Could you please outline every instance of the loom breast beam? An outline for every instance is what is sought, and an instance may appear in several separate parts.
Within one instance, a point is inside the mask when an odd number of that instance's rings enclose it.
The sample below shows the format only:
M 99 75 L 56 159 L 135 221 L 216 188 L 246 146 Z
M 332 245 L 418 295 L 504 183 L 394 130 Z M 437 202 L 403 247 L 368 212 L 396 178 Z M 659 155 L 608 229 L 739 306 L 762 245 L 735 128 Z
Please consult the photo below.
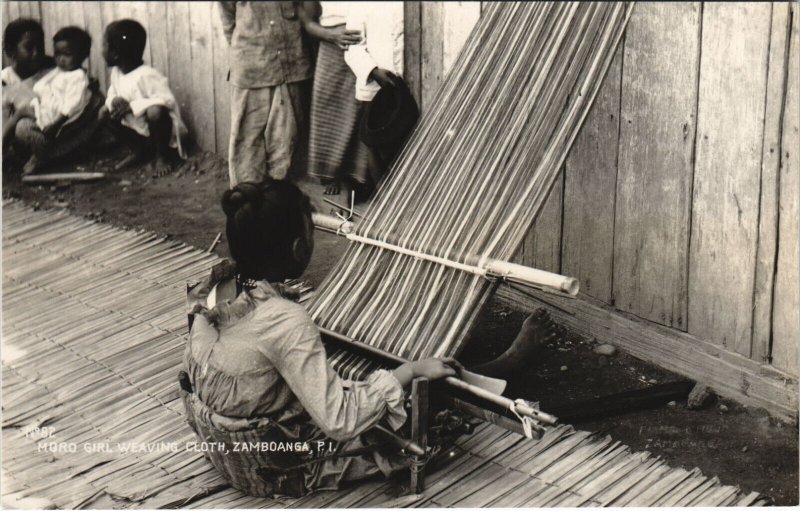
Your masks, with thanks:
M 445 258 L 413 250 L 382 241 L 365 237 L 354 233 L 354 225 L 349 221 L 323 214 L 313 213 L 312 218 L 315 226 L 323 230 L 336 233 L 351 241 L 373 246 L 428 261 L 476 275 L 487 277 L 494 277 L 551 291 L 571 297 L 576 297 L 580 287 L 577 279 L 504 261 L 492 259 L 486 259 L 481 263 L 477 257 L 468 258 L 469 263 L 461 263 Z
M 554 425 L 558 423 L 558 419 L 552 415 L 534 408 L 526 403 L 519 400 L 515 401 L 451 376 L 444 379 L 445 383 L 452 387 L 468 393 L 478 398 L 508 410 L 514 410 L 521 415 L 547 425 Z M 377 348 L 364 344 L 340 334 L 322 327 L 318 327 L 321 333 L 326 337 L 340 344 L 346 348 L 351 348 L 356 351 L 365 352 L 376 357 L 390 362 L 394 364 L 401 364 L 407 362 L 406 359 Z

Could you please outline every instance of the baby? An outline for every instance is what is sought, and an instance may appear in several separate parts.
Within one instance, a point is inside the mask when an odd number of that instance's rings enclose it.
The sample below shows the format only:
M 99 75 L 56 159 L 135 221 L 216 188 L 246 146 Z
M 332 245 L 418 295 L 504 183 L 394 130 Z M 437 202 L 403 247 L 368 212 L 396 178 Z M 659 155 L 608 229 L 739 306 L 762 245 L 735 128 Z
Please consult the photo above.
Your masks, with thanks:
M 37 82 L 33 88 L 36 97 L 31 101 L 37 125 L 47 137 L 53 138 L 67 121 L 78 117 L 83 111 L 90 99 L 89 79 L 86 71 L 80 66 L 89 55 L 91 44 L 91 38 L 88 33 L 77 27 L 66 27 L 59 30 L 53 38 L 54 46 L 54 57 L 57 67 Z
M 87 106 L 91 98 L 90 82 L 87 73 L 81 66 L 89 54 L 91 46 L 91 38 L 88 33 L 77 27 L 66 27 L 59 30 L 53 38 L 56 67 L 39 79 L 33 87 L 34 97 L 22 115 L 35 119 L 36 125 L 46 139 L 51 140 L 56 138 L 64 125 L 77 119 Z M 39 158 L 34 154 L 24 165 L 23 174 L 35 173 L 41 165 Z
M 155 176 L 163 176 L 172 170 L 169 147 L 176 148 L 180 157 L 185 157 L 180 140 L 186 129 L 181 119 L 177 102 L 169 87 L 166 77 L 151 67 L 144 64 L 142 58 L 146 43 L 147 34 L 143 26 L 134 20 L 124 19 L 113 22 L 106 27 L 102 54 L 107 64 L 112 67 L 106 102 L 99 114 L 100 118 L 120 140 L 132 149 L 131 154 L 116 165 L 115 170 L 155 157 L 154 172 Z

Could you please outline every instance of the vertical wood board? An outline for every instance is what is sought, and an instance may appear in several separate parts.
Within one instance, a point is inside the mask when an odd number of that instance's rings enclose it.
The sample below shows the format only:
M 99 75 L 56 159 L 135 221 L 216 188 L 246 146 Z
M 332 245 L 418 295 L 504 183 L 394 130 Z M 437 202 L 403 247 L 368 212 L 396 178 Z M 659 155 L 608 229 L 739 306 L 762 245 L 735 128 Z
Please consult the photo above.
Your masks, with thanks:
M 448 74 L 481 14 L 481 3 L 470 1 L 465 2 L 457 1 L 451 2 L 442 2 L 443 12 L 443 71 L 444 77 Z
M 624 40 L 619 47 L 593 105 L 567 157 L 564 196 L 564 217 L 562 249 L 562 268 L 563 274 L 578 278 L 581 285 L 581 292 L 607 303 L 611 302 L 614 229 L 614 217 L 619 139 L 620 86 Z
M 523 264 L 534 268 L 557 273 L 561 272 L 561 249 L 562 213 L 564 182 L 564 172 L 562 168 L 531 229 L 526 236 L 523 245 Z
M 58 2 L 41 2 L 41 13 L 42 17 L 41 22 L 45 36 L 45 51 L 48 55 L 52 55 L 53 51 L 52 36 L 59 27 Z
M 169 70 L 169 60 L 170 48 L 168 40 L 168 36 L 169 28 L 167 24 L 167 4 L 164 2 L 154 2 L 146 3 L 148 23 L 147 27 L 150 44 L 150 52 L 151 66 L 160 72 L 165 76 L 168 76 Z
M 793 6 L 788 82 L 782 140 L 780 182 L 779 223 L 777 272 L 776 276 L 773 321 L 772 363 L 778 368 L 794 375 L 798 375 L 798 344 L 800 340 L 800 250 L 798 237 L 800 230 L 800 150 L 798 143 L 800 136 L 800 45 L 798 30 L 800 11 L 794 3 Z
M 229 47 L 223 32 L 218 8 L 215 4 L 211 9 L 211 19 L 213 35 L 212 41 L 214 68 L 214 96 L 216 132 L 216 151 L 222 158 L 227 158 L 231 123 L 230 102 L 231 94 L 228 80 L 229 66 Z
M 187 42 L 190 34 L 189 17 L 190 2 L 181 1 L 177 2 L 168 2 L 167 7 L 167 18 L 169 45 L 170 50 L 168 75 L 170 86 L 178 102 L 183 120 L 187 124 L 190 139 L 194 139 L 196 131 L 189 113 L 192 109 L 192 59 L 190 46 Z
M 421 94 L 422 100 L 420 106 L 423 114 L 433 100 L 443 80 L 444 74 L 443 11 L 442 2 L 422 2 L 421 7 L 421 53 L 422 57 L 421 62 L 422 89 Z
M 770 342 L 772 331 L 772 318 L 774 283 L 777 246 L 778 185 L 781 159 L 780 153 L 783 118 L 788 57 L 788 45 L 790 30 L 790 3 L 774 3 L 772 11 L 771 32 L 767 82 L 765 94 L 765 118 L 760 180 L 760 205 L 758 229 L 758 241 L 755 272 L 751 351 L 750 357 L 760 362 L 767 362 L 769 358 Z
M 103 58 L 102 53 L 104 29 L 105 27 L 103 23 L 101 2 L 84 1 L 81 6 L 85 23 L 85 27 L 92 37 L 92 46 L 88 63 L 88 71 L 90 75 L 98 80 L 100 85 L 100 90 L 104 93 L 107 91 L 108 85 L 106 73 L 106 64 Z
M 206 149 L 213 149 L 216 144 L 215 115 L 214 109 L 213 42 L 213 35 L 211 27 L 211 2 L 190 2 L 189 10 L 190 18 L 191 64 L 191 109 L 181 114 L 191 118 L 194 127 L 193 138 L 200 147 Z
M 422 88 L 421 61 L 422 63 L 421 42 L 422 35 L 421 28 L 421 15 L 422 9 L 421 2 L 417 1 L 409 1 L 404 3 L 404 78 L 407 83 L 412 94 L 419 105 L 421 105 L 422 95 Z
M 749 356 L 751 348 L 753 293 L 759 206 L 759 180 L 763 139 L 766 77 L 770 34 L 771 5 L 767 3 L 706 3 L 703 16 L 702 57 L 699 88 L 697 141 L 693 191 L 689 278 L 689 332 L 699 337 L 717 342 L 738 353 Z
M 696 3 L 639 3 L 634 10 L 625 39 L 622 83 L 619 164 L 615 210 L 613 300 L 618 308 L 664 325 L 685 329 L 687 302 L 687 270 L 690 203 L 699 46 L 700 6 Z

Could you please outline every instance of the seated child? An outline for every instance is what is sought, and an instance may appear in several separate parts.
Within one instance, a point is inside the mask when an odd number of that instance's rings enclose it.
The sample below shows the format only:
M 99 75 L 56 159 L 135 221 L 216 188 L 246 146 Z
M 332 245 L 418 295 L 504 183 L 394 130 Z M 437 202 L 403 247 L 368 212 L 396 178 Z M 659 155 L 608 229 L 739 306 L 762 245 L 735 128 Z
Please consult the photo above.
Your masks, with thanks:
M 169 87 L 167 78 L 151 67 L 144 64 L 142 59 L 147 37 L 146 31 L 138 22 L 128 19 L 114 21 L 105 28 L 103 55 L 108 65 L 112 67 L 106 102 L 99 115 L 114 133 L 119 138 L 132 149 L 132 153 L 115 166 L 115 170 L 155 156 L 154 171 L 155 176 L 163 176 L 172 170 L 169 147 L 176 148 L 180 157 L 185 157 L 181 143 L 181 136 L 187 131 L 181 119 L 177 102 Z
M 77 118 L 83 111 L 90 99 L 89 80 L 87 73 L 81 66 L 85 59 L 88 58 L 91 46 L 91 38 L 88 33 L 77 27 L 66 27 L 59 30 L 53 38 L 54 44 L 54 56 L 57 67 L 36 82 L 32 89 L 36 96 L 31 102 L 37 125 L 47 137 L 54 138 L 62 126 L 70 120 Z
M 33 118 L 36 122 L 21 131 L 27 131 L 26 139 L 35 139 L 45 141 L 38 145 L 47 145 L 47 141 L 52 141 L 60 135 L 62 127 L 77 120 L 88 106 L 92 96 L 88 74 L 80 67 L 88 56 L 91 46 L 91 38 L 88 33 L 77 27 L 64 27 L 53 36 L 56 67 L 37 80 L 32 88 L 33 96 L 28 105 L 18 112 L 18 118 Z M 39 157 L 40 151 L 34 151 L 22 169 L 24 174 L 30 174 L 38 170 L 44 162 Z
M 10 61 L 10 65 L 2 69 L 0 76 L 2 81 L 3 141 L 4 157 L 8 155 L 11 140 L 13 139 L 17 122 L 22 118 L 22 110 L 27 108 L 34 97 L 32 89 L 33 84 L 52 69 L 55 65 L 51 57 L 44 55 L 44 32 L 39 22 L 33 19 L 19 18 L 8 23 L 3 33 L 3 51 Z

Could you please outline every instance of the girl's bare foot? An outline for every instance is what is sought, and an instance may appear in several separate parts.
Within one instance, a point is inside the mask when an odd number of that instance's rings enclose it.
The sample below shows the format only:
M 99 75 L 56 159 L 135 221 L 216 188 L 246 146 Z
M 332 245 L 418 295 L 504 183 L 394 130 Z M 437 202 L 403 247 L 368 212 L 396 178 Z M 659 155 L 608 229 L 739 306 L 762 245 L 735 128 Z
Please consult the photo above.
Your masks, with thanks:
M 549 313 L 544 309 L 538 309 L 525 320 L 519 332 L 509 348 L 495 359 L 480 365 L 468 369 L 472 371 L 489 376 L 506 378 L 513 375 L 518 369 L 531 365 L 547 343 L 551 342 L 557 338 L 557 327 L 550 317 Z

